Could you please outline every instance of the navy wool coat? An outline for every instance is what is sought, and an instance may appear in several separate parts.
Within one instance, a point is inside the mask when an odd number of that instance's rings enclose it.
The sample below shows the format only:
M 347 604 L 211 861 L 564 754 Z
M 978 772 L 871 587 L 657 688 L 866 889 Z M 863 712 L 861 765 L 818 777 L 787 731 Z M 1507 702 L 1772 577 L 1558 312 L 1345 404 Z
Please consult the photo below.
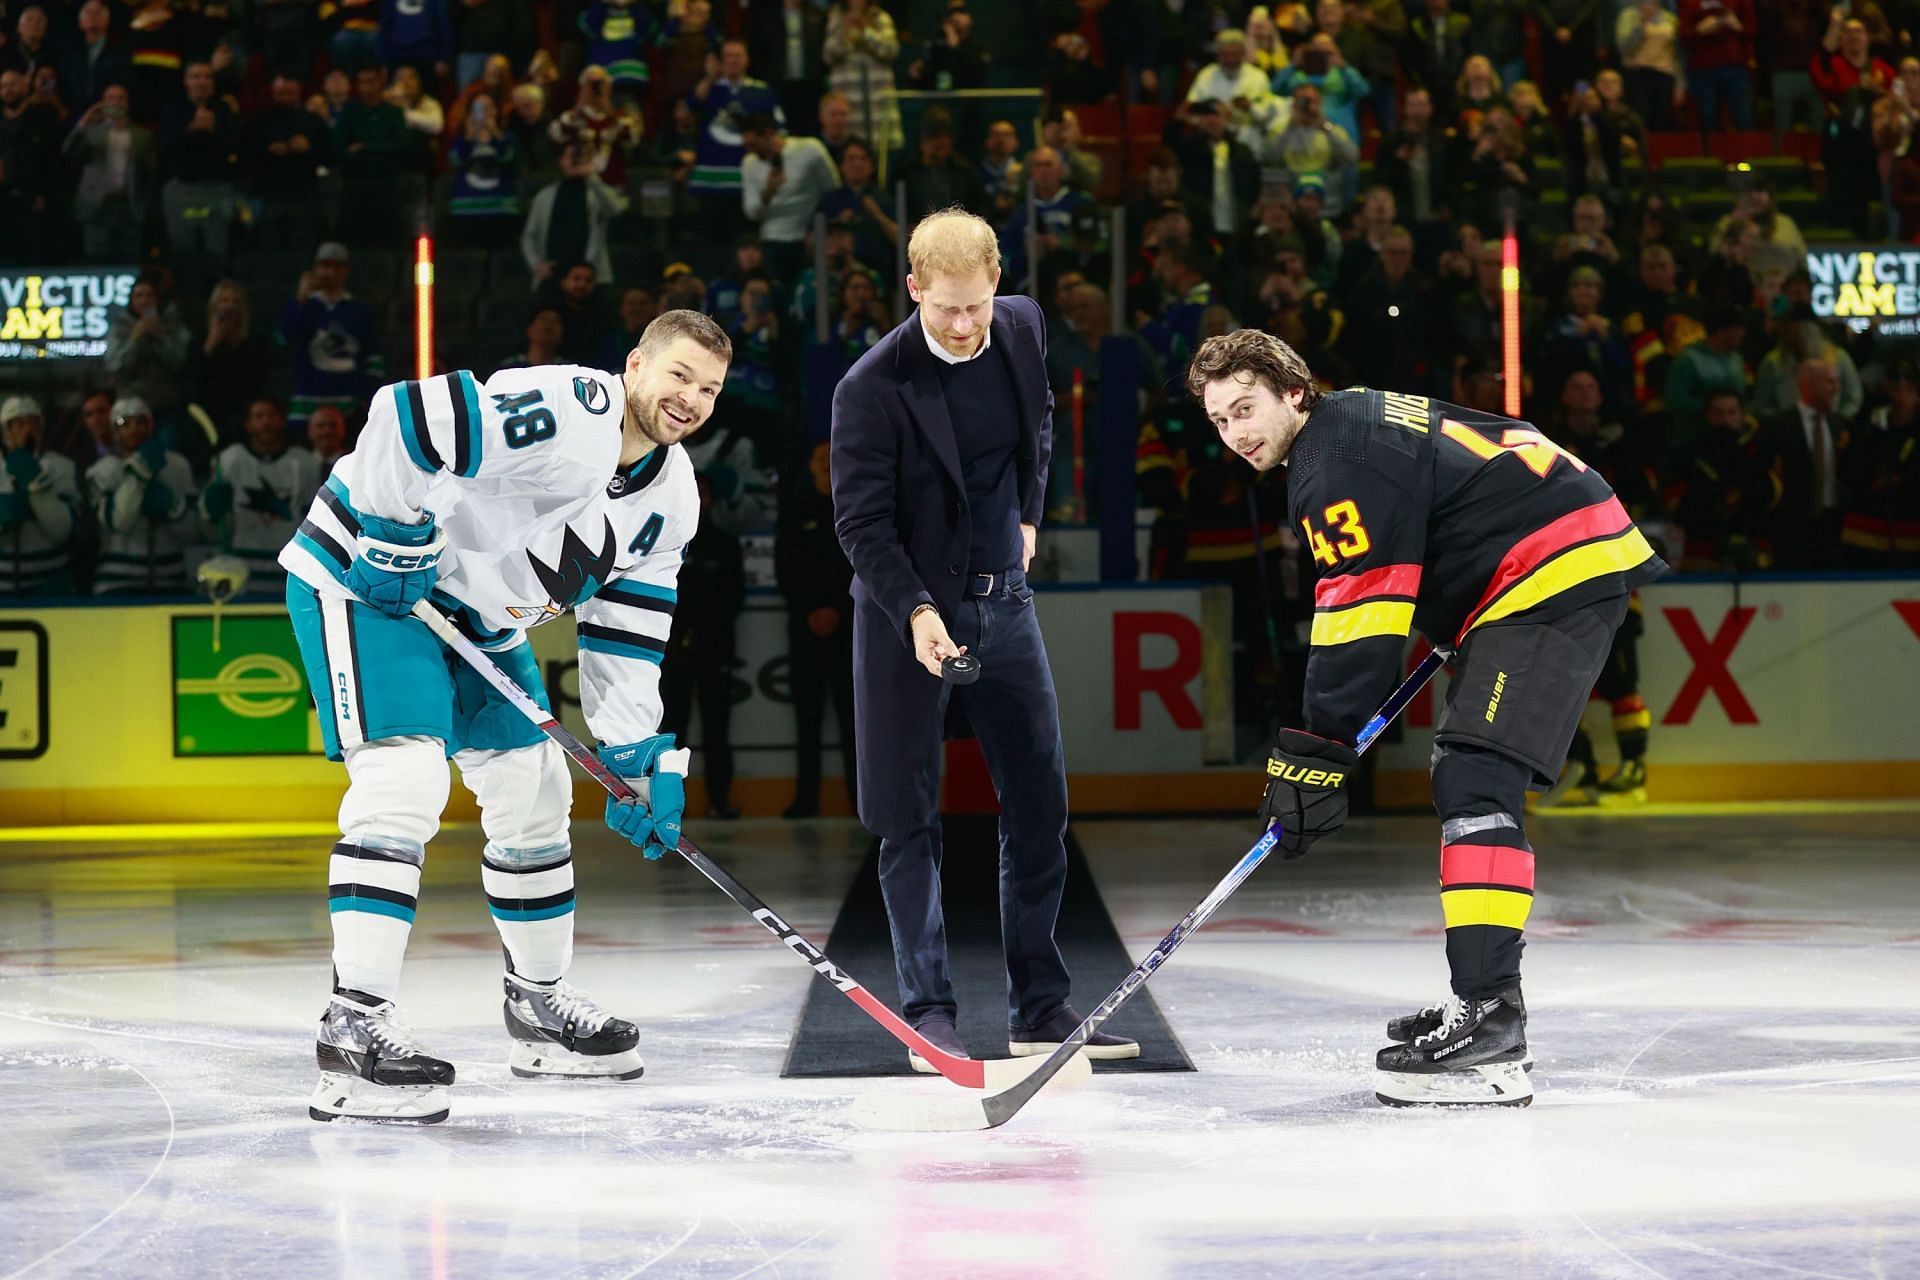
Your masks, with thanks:
M 854 571 L 853 643 L 860 817 L 873 833 L 896 840 L 908 836 L 912 772 L 943 729 L 936 718 L 942 686 L 912 654 L 909 616 L 922 602 L 935 604 L 950 627 L 963 595 L 971 530 L 958 443 L 917 309 L 857 362 L 837 386 L 833 401 L 831 450 L 836 532 Z M 1051 443 L 1052 396 L 1045 373 L 1044 319 L 1037 302 L 1024 296 L 1002 296 L 993 302 L 992 345 L 1008 355 L 1021 414 L 1016 477 L 1021 522 L 1039 527 L 1043 514 Z

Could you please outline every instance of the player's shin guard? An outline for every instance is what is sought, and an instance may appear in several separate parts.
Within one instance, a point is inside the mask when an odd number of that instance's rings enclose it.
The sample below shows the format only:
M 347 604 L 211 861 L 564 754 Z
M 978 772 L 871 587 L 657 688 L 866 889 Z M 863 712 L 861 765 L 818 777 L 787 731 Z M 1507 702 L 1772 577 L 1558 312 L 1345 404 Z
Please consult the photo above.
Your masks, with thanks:
M 363 833 L 335 844 L 329 863 L 329 904 L 334 942 L 333 955 L 336 988 L 365 993 L 389 1001 L 397 995 L 404 956 L 415 915 L 425 847 L 411 840 Z
M 569 844 L 563 843 L 535 849 L 508 849 L 489 842 L 483 853 L 482 878 L 491 914 L 503 942 L 513 972 L 530 981 L 550 983 L 564 976 L 572 960 L 575 895 L 574 872 Z
M 1452 988 L 1456 995 L 1471 998 L 1491 995 L 1518 985 L 1523 936 L 1532 903 L 1535 864 L 1522 824 L 1525 790 L 1533 775 L 1532 767 L 1494 751 L 1448 744 L 1441 747 L 1433 769 L 1434 799 L 1443 823 L 1441 885 Z
M 1642 696 L 1637 692 L 1613 700 L 1611 704 L 1612 725 L 1622 762 L 1642 759 L 1646 753 L 1651 722 L 1650 712 Z

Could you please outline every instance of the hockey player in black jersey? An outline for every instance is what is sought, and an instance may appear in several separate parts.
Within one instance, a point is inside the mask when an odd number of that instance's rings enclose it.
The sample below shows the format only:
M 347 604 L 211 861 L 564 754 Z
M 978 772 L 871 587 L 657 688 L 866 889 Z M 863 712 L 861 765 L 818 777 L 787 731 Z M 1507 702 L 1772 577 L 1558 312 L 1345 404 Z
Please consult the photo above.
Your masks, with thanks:
M 1432 758 L 1432 791 L 1442 825 L 1440 877 L 1452 995 L 1440 1004 L 1388 1022 L 1389 1046 L 1377 1054 L 1376 1096 L 1390 1104 L 1526 1104 L 1532 1097 L 1519 965 L 1534 883 L 1534 858 L 1523 829 L 1525 793 L 1552 785 L 1632 591 L 1666 569 L 1612 492 L 1593 470 L 1526 423 L 1407 394 L 1364 389 L 1322 394 L 1297 352 L 1265 332 L 1245 330 L 1205 341 L 1189 364 L 1188 385 L 1227 445 L 1260 471 L 1287 464 L 1290 519 L 1313 556 L 1317 579 L 1302 728 L 1282 731 L 1271 751 L 1262 815 L 1283 824 L 1282 856 L 1296 857 L 1343 825 L 1349 808 L 1343 784 L 1359 764 L 1350 742 L 1398 680 L 1410 633 L 1458 651 Z

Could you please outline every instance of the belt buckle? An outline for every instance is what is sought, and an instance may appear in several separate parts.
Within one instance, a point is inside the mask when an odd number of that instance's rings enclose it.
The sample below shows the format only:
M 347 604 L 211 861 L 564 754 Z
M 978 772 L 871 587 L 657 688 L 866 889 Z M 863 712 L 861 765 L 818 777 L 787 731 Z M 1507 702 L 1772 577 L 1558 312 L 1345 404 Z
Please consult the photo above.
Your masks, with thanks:
M 985 597 L 994 594 L 995 574 L 973 574 L 969 584 L 969 594 L 978 597 Z

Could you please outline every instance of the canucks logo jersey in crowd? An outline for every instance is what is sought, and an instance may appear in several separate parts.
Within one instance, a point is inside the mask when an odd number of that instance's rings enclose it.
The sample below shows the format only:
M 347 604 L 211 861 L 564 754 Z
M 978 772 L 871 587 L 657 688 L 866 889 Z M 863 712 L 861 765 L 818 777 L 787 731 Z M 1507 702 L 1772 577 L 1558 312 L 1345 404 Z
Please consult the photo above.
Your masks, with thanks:
M 484 648 L 505 649 L 524 642 L 523 631 L 574 608 L 579 621 L 581 703 L 594 733 L 606 742 L 635 742 L 658 731 L 658 668 L 670 630 L 678 568 L 699 516 L 693 468 L 680 445 L 657 447 L 630 470 L 618 465 L 626 400 L 620 377 L 579 366 L 542 366 L 500 371 L 483 383 L 465 371 L 384 387 L 375 395 L 357 448 L 338 463 L 279 562 L 325 597 L 352 598 L 344 582 L 363 512 L 410 524 L 432 511 L 447 539 L 433 600 Z
M 1308 728 L 1349 743 L 1398 680 L 1407 635 L 1416 628 L 1437 645 L 1456 646 L 1476 627 L 1557 616 L 1650 582 L 1666 568 L 1599 473 L 1528 424 L 1418 396 L 1359 389 L 1322 396 L 1290 449 L 1287 470 L 1290 518 L 1312 557 L 1317 577 L 1306 695 Z

